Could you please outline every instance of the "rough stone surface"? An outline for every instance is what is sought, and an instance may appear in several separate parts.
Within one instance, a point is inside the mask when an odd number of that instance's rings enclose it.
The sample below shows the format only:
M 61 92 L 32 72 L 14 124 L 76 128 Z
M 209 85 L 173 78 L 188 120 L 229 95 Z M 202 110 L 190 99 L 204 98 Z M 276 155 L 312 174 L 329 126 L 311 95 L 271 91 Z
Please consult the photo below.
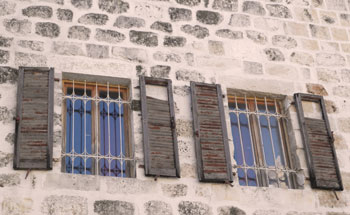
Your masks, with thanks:
M 185 37 L 173 36 L 165 36 L 164 39 L 163 45 L 167 47 L 183 47 L 185 46 L 187 41 Z
M 32 23 L 31 22 L 27 20 L 9 19 L 5 19 L 4 22 L 3 21 L 6 31 L 13 33 L 16 33 L 22 35 L 30 34 L 31 32 L 31 27 Z
M 109 56 L 109 48 L 108 46 L 92 44 L 86 44 L 86 48 L 87 56 L 92 58 L 101 59 L 108 58 Z
M 38 22 L 37 24 L 36 22 L 35 31 L 36 31 L 35 33 L 44 37 L 55 38 L 59 36 L 60 32 L 60 28 L 57 24 L 48 22 Z
M 8 165 L 12 159 L 13 155 L 8 153 L 5 153 L 0 151 L 0 167 L 4 167 Z
M 141 19 L 142 18 L 133 17 L 119 16 L 116 20 L 114 24 L 115 27 L 124 28 L 128 28 L 126 29 L 133 28 L 140 28 L 145 26 L 145 20 Z
M 184 97 L 189 95 L 190 93 L 190 88 L 187 86 L 174 86 L 174 94 L 177 95 L 182 96 Z
M 127 12 L 130 6 L 128 2 L 127 1 L 117 0 L 99 0 L 98 3 L 98 5 L 100 9 L 109 13 L 118 13 L 116 14 Z
M 285 18 L 292 18 L 291 11 L 285 6 L 277 4 L 267 4 L 266 7 L 269 12 L 269 15 L 274 17 Z
M 173 215 L 171 205 L 165 202 L 161 201 L 149 201 L 144 204 L 145 212 L 145 214 L 150 215 Z
M 8 108 L 5 106 L 0 106 L 0 122 L 3 122 L 1 123 L 6 124 L 11 123 L 11 120 L 13 123 L 13 118 L 15 114 L 15 110 L 13 108 L 12 110 Z
M 315 84 L 309 83 L 307 85 L 306 83 L 307 92 L 312 94 L 324 96 L 328 96 L 328 92 L 326 90 L 323 85 L 319 84 Z
M 200 4 L 201 0 L 176 0 L 177 3 L 180 4 L 192 7 L 192 6 L 196 6 Z
M 254 212 L 253 215 L 282 215 L 281 213 L 275 210 L 258 210 Z
M 68 174 L 60 175 L 56 173 L 51 173 L 46 175 L 46 178 L 44 184 L 45 189 L 56 189 L 54 188 L 59 187 L 62 189 L 72 190 L 89 191 L 96 191 L 100 190 L 100 182 L 98 176 L 91 176 L 75 174 Z
M 126 215 L 134 215 L 135 209 L 133 204 L 128 202 L 122 201 L 101 200 L 100 201 L 96 201 L 94 204 L 94 212 L 98 214 L 99 215 L 121 214 Z
M 333 82 L 335 83 L 340 82 L 340 77 L 339 79 L 338 74 L 336 70 L 324 68 L 318 68 L 316 69 L 318 80 L 325 82 L 329 82 L 327 83 Z
M 6 64 L 8 63 L 10 58 L 10 54 L 9 51 L 3 50 L 0 49 L 0 64 Z
M 223 21 L 223 17 L 220 13 L 211 11 L 198 10 L 196 14 L 197 21 L 198 21 L 204 24 L 211 25 L 215 25 L 219 24 Z
M 311 31 L 311 35 L 316 38 L 321 39 L 328 39 L 329 41 L 330 37 L 330 33 L 328 28 L 323 26 L 321 26 L 310 24 L 309 26 Z
M 282 47 L 287 49 L 291 49 L 297 47 L 297 41 L 294 39 L 290 37 L 282 35 L 274 35 L 272 38 L 272 44 L 276 46 Z
M 209 52 L 210 54 L 219 55 L 223 55 L 225 54 L 224 43 L 221 41 L 215 41 L 209 40 L 208 42 L 208 46 Z
M 1 16 L 9 15 L 15 13 L 16 4 L 10 1 L 0 1 L 0 16 Z
M 275 48 L 267 48 L 265 49 L 264 50 L 264 51 L 266 55 L 268 60 L 271 61 L 284 61 L 285 59 L 283 53 L 279 50 Z
M 214 0 L 212 7 L 213 9 L 225 11 L 230 12 L 237 12 L 238 8 L 238 0 Z
M 335 66 L 344 66 L 345 64 L 345 58 L 342 56 L 338 54 L 321 53 L 317 53 L 316 56 L 316 61 L 318 65 L 322 66 L 326 66 L 330 67 Z
M 83 26 L 73 26 L 69 28 L 68 33 L 68 38 L 72 39 L 85 40 L 89 40 L 91 32 L 91 30 L 90 29 Z
M 230 206 L 226 206 L 222 207 L 219 207 L 217 211 L 218 213 L 218 215 L 246 215 L 246 213 L 242 210 L 236 207 Z
M 312 66 L 314 63 L 314 59 L 312 55 L 304 52 L 292 52 L 290 56 L 290 61 L 294 63 L 301 64 L 299 65 Z
M 73 18 L 73 12 L 71 10 L 67 9 L 63 9 L 59 8 L 58 10 L 57 8 L 57 18 L 62 21 L 64 21 L 71 22 Z
M 199 39 L 202 39 L 209 36 L 209 30 L 207 28 L 199 26 L 199 25 L 192 26 L 190 25 L 183 25 L 181 28 L 182 31 L 193 36 L 194 36 Z
M 162 184 L 161 188 L 164 195 L 168 196 L 169 197 L 182 197 L 187 195 L 188 186 L 184 184 Z
M 251 25 L 250 18 L 248 15 L 240 14 L 232 14 L 229 22 L 229 25 L 235 27 L 247 27 Z
M 181 60 L 181 56 L 177 54 L 169 52 L 170 53 L 160 52 L 162 51 L 158 51 L 153 54 L 153 58 L 158 61 L 167 62 L 181 63 L 182 62 Z
M 19 52 L 15 52 L 15 64 L 18 66 L 33 66 L 42 67 L 47 66 L 47 59 L 46 57 L 42 55 L 34 54 Z
M 56 215 L 64 214 L 69 215 L 84 215 L 88 214 L 88 210 L 87 199 L 83 197 L 78 196 L 74 196 L 62 195 L 63 196 L 56 195 L 52 195 L 47 197 L 46 197 L 42 203 L 41 208 L 41 212 L 45 214 Z
M 125 40 L 125 35 L 119 32 L 111 30 L 97 29 L 96 28 L 96 33 L 95 38 L 96 40 L 111 43 L 119 43 Z
M 158 35 L 155 33 L 151 32 L 135 31 L 131 30 L 129 33 L 130 40 L 131 42 L 136 44 L 145 46 L 149 47 L 153 47 L 158 46 Z
M 113 47 L 112 50 L 112 55 L 119 58 L 129 61 L 141 63 L 145 63 L 148 62 L 148 56 L 146 51 L 142 49 L 135 48 L 119 47 Z
M 229 29 L 220 29 L 218 30 L 217 30 L 215 34 L 219 37 L 230 39 L 242 39 L 243 37 L 243 32 L 239 31 L 233 31 Z
M 143 66 L 141 65 L 137 65 L 136 68 L 136 72 L 137 76 L 144 75 L 148 74 L 147 73 L 147 69 Z
M 261 63 L 246 61 L 244 61 L 243 64 L 244 68 L 244 72 L 246 73 L 253 74 L 263 74 L 263 67 Z
M 92 0 L 71 0 L 71 4 L 75 7 L 81 9 L 90 9 L 92 5 Z
M 350 95 L 350 87 L 346 86 L 336 86 L 338 87 L 334 87 L 333 90 L 333 94 L 337 96 L 343 97 L 346 98 L 344 97 L 349 97 Z M 343 127 L 342 125 L 341 128 Z
M 256 31 L 248 30 L 246 31 L 247 37 L 248 38 L 255 42 L 255 43 L 262 44 L 262 45 L 267 43 L 267 37 L 262 33 Z
M 10 47 L 12 43 L 13 39 L 14 38 L 0 36 L 0 47 Z
M 243 2 L 243 12 L 255 15 L 263 16 L 267 13 L 266 12 L 263 6 L 260 2 L 252 1 L 247 1 Z
M 0 84 L 7 83 L 15 84 L 17 82 L 18 76 L 18 70 L 10 67 L 5 67 L 1 66 L 0 69 Z
M 132 178 L 116 178 L 108 177 L 108 179 L 106 183 L 107 185 L 107 192 L 113 194 L 121 194 L 119 193 L 131 195 L 134 194 L 147 194 L 152 195 L 157 188 L 156 183 L 153 179 L 149 180 L 143 180 Z
M 168 10 L 171 21 L 175 22 L 180 21 L 191 21 L 192 19 L 192 11 L 188 9 L 180 8 L 176 8 L 170 7 Z
M 15 139 L 15 134 L 14 133 L 10 133 L 5 137 L 5 141 L 11 145 L 14 145 Z M 17 82 L 17 77 L 16 80 Z
M 193 66 L 194 64 L 194 54 L 192 53 L 186 53 L 185 55 L 185 59 L 187 63 L 189 66 Z
M 82 48 L 82 44 L 80 43 L 66 42 L 54 41 L 52 45 L 52 52 L 60 55 L 79 56 L 79 55 L 81 56 L 85 55 L 83 50 Z
M 91 13 L 87 14 L 86 14 L 79 18 L 78 21 L 80 23 L 90 25 L 105 25 L 108 20 L 109 19 L 107 15 L 103 14 Z
M 22 13 L 24 16 L 31 17 L 37 17 L 47 19 L 52 17 L 53 11 L 51 7 L 45 6 L 31 6 L 24 9 L 22 9 Z
M 172 33 L 173 31 L 171 23 L 165 22 L 157 21 L 153 23 L 150 27 L 152 29 L 161 31 L 169 33 Z
M 212 212 L 210 207 L 209 206 L 209 205 L 199 202 L 181 201 L 178 206 L 178 211 L 180 215 L 212 215 Z
M 344 11 L 348 10 L 346 8 L 346 5 L 345 0 L 324 0 L 326 4 L 328 9 L 333 10 Z
M 185 82 L 192 81 L 201 82 L 205 82 L 205 77 L 200 73 L 195 71 L 181 70 L 177 70 L 175 76 L 176 74 L 176 79 L 182 81 L 187 81 Z
M 14 173 L 12 174 L 0 174 L 0 190 L 3 187 L 9 187 L 16 186 L 20 184 L 20 179 L 19 174 Z
M 151 69 L 151 77 L 162 78 L 169 78 L 169 75 L 171 68 L 170 66 L 158 65 L 154 66 L 152 66 Z
M 2 200 L 2 205 L 1 214 L 4 215 L 27 215 L 32 213 L 33 205 L 33 200 L 29 198 L 19 198 L 5 197 L 3 201 Z

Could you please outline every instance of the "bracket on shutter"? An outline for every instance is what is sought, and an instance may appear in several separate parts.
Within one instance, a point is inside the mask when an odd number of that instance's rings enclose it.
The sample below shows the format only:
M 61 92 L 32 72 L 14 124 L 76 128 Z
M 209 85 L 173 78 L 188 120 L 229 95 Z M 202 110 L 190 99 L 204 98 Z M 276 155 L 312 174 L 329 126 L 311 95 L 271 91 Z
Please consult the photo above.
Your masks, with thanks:
M 193 115 L 193 124 L 195 143 L 198 175 L 201 182 L 218 182 L 225 183 L 233 181 L 232 169 L 228 142 L 228 138 L 222 97 L 221 86 L 217 85 L 191 82 L 192 111 Z
M 19 72 L 17 96 L 16 121 L 16 136 L 14 158 L 14 169 L 33 169 L 48 170 L 52 169 L 52 160 L 53 128 L 53 115 L 54 93 L 54 72 L 53 68 L 40 68 L 20 67 Z
M 145 172 L 146 176 L 153 176 L 180 177 L 180 168 L 178 154 L 178 150 L 176 130 L 174 105 L 171 80 L 140 76 L 140 86 L 141 108 L 142 116 L 143 136 L 145 165 Z M 168 101 L 166 101 L 151 97 L 147 97 L 146 90 L 146 85 L 150 85 L 166 87 L 167 91 Z
M 328 118 L 323 98 L 322 96 L 298 93 L 294 94 L 296 110 L 297 110 L 301 132 L 305 150 L 307 163 L 308 164 L 310 179 L 312 188 L 331 190 L 343 190 L 343 186 L 340 173 L 335 149 L 333 141 L 333 135 L 330 129 Z M 322 119 L 310 118 L 304 116 L 304 112 L 302 104 L 303 101 L 313 102 L 319 104 L 322 115 Z

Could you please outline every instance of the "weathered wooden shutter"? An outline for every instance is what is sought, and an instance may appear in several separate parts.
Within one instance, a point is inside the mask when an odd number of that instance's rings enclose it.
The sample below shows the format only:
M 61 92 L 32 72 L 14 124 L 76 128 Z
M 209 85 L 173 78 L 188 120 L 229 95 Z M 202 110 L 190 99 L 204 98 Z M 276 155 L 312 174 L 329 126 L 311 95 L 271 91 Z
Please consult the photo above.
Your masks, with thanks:
M 54 87 L 54 70 L 49 68 L 33 68 L 21 67 L 19 71 L 17 99 L 16 122 L 16 138 L 15 145 L 14 168 L 17 169 L 38 169 L 45 170 L 52 169 L 52 154 L 53 132 L 53 117 Z
M 294 95 L 296 108 L 298 115 L 306 156 L 312 189 L 313 188 L 336 190 L 343 190 L 342 182 L 338 164 L 335 150 L 333 142 L 334 142 L 332 133 L 330 129 L 329 123 L 323 97 L 315 95 L 297 93 Z M 322 114 L 322 119 L 304 117 L 304 112 L 303 110 L 302 101 L 314 102 L 320 105 L 320 107 Z
M 198 175 L 201 182 L 232 182 L 232 169 L 228 141 L 224 110 L 223 105 L 222 94 L 220 85 L 215 85 L 191 82 L 192 107 L 194 131 L 196 154 Z
M 140 90 L 141 104 L 143 128 L 144 158 L 145 156 L 145 174 L 148 176 L 180 177 L 180 168 L 178 154 L 178 149 L 176 131 L 174 105 L 172 91 L 172 84 L 171 80 L 146 77 L 140 75 Z M 146 93 L 146 85 L 153 85 L 167 87 L 168 101 L 161 100 L 153 97 L 148 97 Z

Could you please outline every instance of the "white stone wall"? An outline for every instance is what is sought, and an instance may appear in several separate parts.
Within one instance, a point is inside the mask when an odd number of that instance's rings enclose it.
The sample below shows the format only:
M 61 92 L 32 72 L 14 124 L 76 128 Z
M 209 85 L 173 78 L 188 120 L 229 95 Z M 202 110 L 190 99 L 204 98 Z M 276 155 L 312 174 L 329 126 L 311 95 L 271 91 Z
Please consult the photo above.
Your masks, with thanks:
M 350 1 L 344 0 L 257 0 L 253 1 L 235 0 L 70 0 L 0 0 L 0 210 L 0 214 L 100 214 L 175 214 L 187 215 L 206 214 L 231 214 L 280 215 L 318 214 L 331 215 L 350 214 L 350 166 L 349 162 L 350 114 L 350 54 L 349 30 L 350 24 Z M 62 140 L 61 111 L 62 82 L 55 82 L 55 109 L 54 162 L 52 171 L 32 171 L 25 180 L 26 171 L 14 171 L 12 165 L 15 123 L 13 119 L 16 105 L 17 70 L 19 66 L 45 66 L 54 68 L 56 78 L 60 78 L 63 72 L 119 77 L 131 79 L 133 99 L 139 99 L 138 76 L 143 75 L 172 79 L 173 83 L 181 172 L 181 179 L 153 178 L 144 176 L 143 163 L 142 133 L 140 112 L 134 111 L 132 124 L 137 164 L 137 175 L 135 179 L 94 176 L 62 174 L 60 161 Z M 273 188 L 241 187 L 236 177 L 232 187 L 224 184 L 199 183 L 197 178 L 192 130 L 192 119 L 189 90 L 190 81 L 221 84 L 224 95 L 228 88 L 279 94 L 288 96 L 287 104 L 291 102 L 293 94 L 299 92 L 323 95 L 326 101 L 331 126 L 335 136 L 335 145 L 345 190 L 337 193 L 311 189 L 295 107 L 291 104 L 289 109 L 294 130 L 298 156 L 306 178 L 304 189 L 292 190 Z M 232 136 L 229 130 L 229 142 L 233 151 Z M 228 112 L 226 96 L 223 104 Z

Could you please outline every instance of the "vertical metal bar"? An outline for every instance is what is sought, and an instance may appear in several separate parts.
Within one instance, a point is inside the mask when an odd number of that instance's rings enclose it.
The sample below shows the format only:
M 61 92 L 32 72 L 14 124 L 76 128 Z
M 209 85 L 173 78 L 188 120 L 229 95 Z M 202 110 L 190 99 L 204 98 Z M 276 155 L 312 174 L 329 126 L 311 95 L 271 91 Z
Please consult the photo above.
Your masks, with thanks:
M 87 100 L 86 85 L 86 81 L 85 79 L 84 86 L 84 96 L 83 100 L 84 104 L 84 154 L 83 152 L 84 156 L 84 172 L 86 175 L 86 167 L 87 159 L 86 142 L 86 104 Z
M 99 150 L 100 145 L 99 138 L 99 129 L 100 125 L 99 118 L 99 111 L 100 111 L 98 107 L 99 107 L 98 94 L 98 85 L 96 82 L 95 89 L 95 98 L 94 96 L 95 102 L 95 114 L 94 118 L 95 124 L 95 155 L 97 156 L 95 162 L 96 173 L 94 174 L 98 175 L 99 173 L 99 165 L 100 161 Z
M 74 172 L 74 166 L 75 154 L 74 145 L 75 147 L 74 136 L 74 126 L 75 122 L 74 124 L 75 107 L 75 83 L 73 79 L 73 83 L 72 98 L 73 96 L 72 103 L 73 103 L 72 106 L 72 158 L 71 156 L 72 164 L 72 175 Z
M 266 97 L 264 97 L 264 100 L 266 112 L 268 115 L 266 116 L 268 121 L 268 127 L 270 138 L 271 144 L 274 160 L 275 165 L 275 169 L 277 176 L 278 187 L 280 187 L 280 185 L 277 169 L 276 161 L 276 157 L 274 149 L 275 144 L 273 140 L 271 128 L 270 117 L 267 104 Z
M 119 126 L 120 132 L 119 130 L 120 134 L 120 156 L 121 160 L 120 158 L 121 173 L 121 177 L 123 177 L 123 165 L 124 161 L 123 157 L 124 159 L 123 148 L 123 144 L 122 139 L 123 141 L 122 134 L 123 136 L 122 130 L 122 126 L 121 119 L 122 121 L 121 112 L 122 99 L 120 95 L 120 87 L 118 84 L 118 98 L 119 100 L 118 105 L 119 111 L 118 109 L 119 115 L 118 113 L 119 117 Z
M 107 82 L 107 114 L 108 112 L 107 119 L 107 127 L 108 131 L 107 129 L 108 137 L 108 161 L 109 165 L 108 170 L 109 170 L 109 174 L 110 176 L 111 168 L 111 151 L 110 130 L 110 108 L 109 110 L 110 104 L 109 87 L 109 82 Z
M 242 153 L 243 163 L 244 168 L 243 169 L 245 176 L 246 187 L 247 185 L 248 187 L 248 181 L 247 177 L 246 168 L 247 167 L 245 158 L 244 149 L 242 138 L 240 123 L 240 119 L 239 117 L 240 113 L 238 111 L 238 107 L 237 98 L 235 94 L 235 101 L 237 112 L 235 113 L 237 118 L 237 122 L 238 126 L 239 134 L 241 149 Z
M 251 142 L 253 157 L 252 155 L 254 163 L 254 168 L 256 175 L 257 185 L 259 185 L 259 181 L 257 176 L 258 176 L 257 172 L 257 168 L 255 156 L 256 154 L 255 152 L 253 139 L 252 135 L 251 131 L 252 132 L 249 118 L 250 114 L 249 113 L 249 109 L 246 94 L 244 97 L 246 108 L 246 113 L 245 113 L 247 117 L 249 132 L 249 134 Z M 248 171 L 247 172 L 248 174 Z

